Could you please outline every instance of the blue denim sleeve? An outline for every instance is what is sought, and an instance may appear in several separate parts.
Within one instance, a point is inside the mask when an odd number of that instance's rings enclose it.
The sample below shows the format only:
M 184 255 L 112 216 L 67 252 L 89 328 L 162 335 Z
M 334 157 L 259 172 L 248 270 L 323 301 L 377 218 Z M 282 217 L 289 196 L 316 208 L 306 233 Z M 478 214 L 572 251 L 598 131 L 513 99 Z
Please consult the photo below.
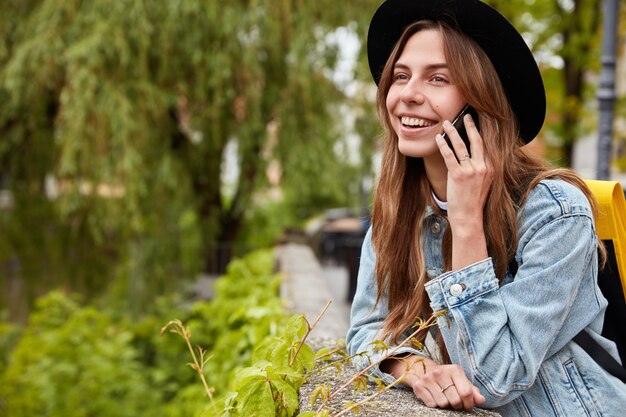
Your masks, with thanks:
M 389 351 L 374 350 L 370 344 L 381 337 L 381 331 L 384 320 L 388 313 L 386 298 L 382 298 L 376 304 L 377 286 L 375 270 L 376 258 L 371 241 L 371 227 L 367 233 L 362 248 L 357 287 L 351 309 L 350 326 L 346 340 L 349 355 L 358 355 L 352 360 L 358 369 L 363 369 L 389 355 Z M 369 374 L 375 378 L 379 378 L 387 385 L 395 381 L 393 376 L 384 372 L 376 365 L 370 369 Z M 403 346 L 394 351 L 392 355 L 414 354 L 427 357 L 425 353 L 410 347 Z
M 512 401 L 532 385 L 544 360 L 560 349 L 599 314 L 603 307 L 594 290 L 597 271 L 597 243 L 590 211 L 583 203 L 580 209 L 575 203 L 557 204 L 550 200 L 551 194 L 542 190 L 528 204 L 526 216 L 520 223 L 519 244 L 516 256 L 520 266 L 513 280 L 501 285 L 496 277 L 491 258 L 486 259 L 457 271 L 446 273 L 425 284 L 433 311 L 447 310 L 446 317 L 438 318 L 438 324 L 444 338 L 452 362 L 460 365 L 473 383 L 478 386 L 486 399 L 485 407 L 492 408 Z

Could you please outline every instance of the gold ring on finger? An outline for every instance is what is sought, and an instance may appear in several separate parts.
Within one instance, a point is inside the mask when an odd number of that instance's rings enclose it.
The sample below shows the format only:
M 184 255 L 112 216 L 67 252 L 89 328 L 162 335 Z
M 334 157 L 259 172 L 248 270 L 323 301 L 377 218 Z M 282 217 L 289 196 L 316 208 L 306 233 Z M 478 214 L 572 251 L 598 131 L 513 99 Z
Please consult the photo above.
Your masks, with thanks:
M 453 384 L 455 383 L 450 383 L 450 384 L 442 388 L 441 387 L 441 392 L 445 392 L 445 390 L 455 385 Z

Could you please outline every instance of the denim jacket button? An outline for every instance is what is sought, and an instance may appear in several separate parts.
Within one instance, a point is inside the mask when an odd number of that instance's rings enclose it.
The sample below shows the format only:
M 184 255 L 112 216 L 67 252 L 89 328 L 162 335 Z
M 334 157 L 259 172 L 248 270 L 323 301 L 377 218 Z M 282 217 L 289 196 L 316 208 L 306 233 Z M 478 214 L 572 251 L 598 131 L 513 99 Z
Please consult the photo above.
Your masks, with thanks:
M 455 283 L 450 286 L 450 294 L 455 297 L 458 297 L 463 291 L 463 287 L 461 284 Z
M 438 234 L 440 232 L 441 228 L 440 224 L 436 222 L 431 226 L 431 230 L 433 234 Z

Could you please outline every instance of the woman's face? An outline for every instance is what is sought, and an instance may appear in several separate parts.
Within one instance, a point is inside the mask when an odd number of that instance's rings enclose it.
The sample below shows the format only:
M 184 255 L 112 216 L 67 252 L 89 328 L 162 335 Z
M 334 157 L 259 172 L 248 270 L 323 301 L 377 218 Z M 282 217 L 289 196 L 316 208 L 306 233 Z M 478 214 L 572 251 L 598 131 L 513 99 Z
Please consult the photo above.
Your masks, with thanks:
M 442 124 L 445 120 L 452 121 L 464 106 L 466 101 L 451 80 L 444 53 L 443 37 L 438 30 L 422 30 L 411 36 L 393 68 L 393 79 L 386 98 L 386 105 L 391 124 L 398 137 L 398 148 L 401 153 L 409 157 L 435 158 L 442 159 L 435 141 L 435 136 L 443 131 Z

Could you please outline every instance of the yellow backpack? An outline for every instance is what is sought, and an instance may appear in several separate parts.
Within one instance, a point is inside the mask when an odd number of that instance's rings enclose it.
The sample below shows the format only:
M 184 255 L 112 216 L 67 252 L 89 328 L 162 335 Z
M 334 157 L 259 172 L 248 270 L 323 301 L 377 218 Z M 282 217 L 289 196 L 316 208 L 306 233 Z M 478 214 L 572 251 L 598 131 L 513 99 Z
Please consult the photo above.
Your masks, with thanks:
M 595 221 L 597 234 L 606 246 L 608 258 L 605 268 L 598 273 L 598 285 L 609 302 L 606 312 L 602 335 L 616 342 L 623 365 L 626 361 L 626 333 L 623 328 L 626 320 L 626 202 L 623 189 L 620 183 L 615 181 L 584 180 L 599 203 L 599 216 Z M 617 376 L 625 382 L 626 370 L 592 339 L 583 331 L 573 340 L 582 347 L 599 363 L 612 374 Z

